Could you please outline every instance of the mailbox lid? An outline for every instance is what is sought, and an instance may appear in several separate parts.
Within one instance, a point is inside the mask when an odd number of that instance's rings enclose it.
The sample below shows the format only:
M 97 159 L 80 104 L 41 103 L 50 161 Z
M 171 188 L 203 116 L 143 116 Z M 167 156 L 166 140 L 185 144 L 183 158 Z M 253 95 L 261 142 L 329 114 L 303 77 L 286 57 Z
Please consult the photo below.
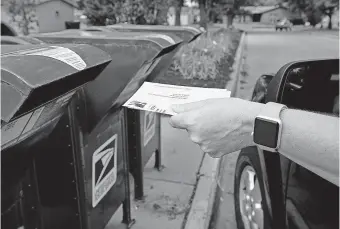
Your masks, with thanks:
M 44 45 L 3 45 L 1 51 L 1 114 L 1 121 L 8 122 L 12 119 L 32 110 L 42 105 L 47 102 L 59 97 L 79 87 L 96 78 L 100 72 L 104 69 L 111 60 L 108 54 L 97 48 L 87 45 L 81 45 L 75 44 L 67 45 L 63 44 L 58 46 Z
M 179 37 L 185 42 L 189 43 L 193 41 L 199 37 L 202 33 L 203 32 L 194 27 L 186 26 L 173 26 L 151 25 L 143 25 L 123 24 L 117 24 L 113 25 L 110 25 L 106 27 L 113 30 L 113 31 L 126 32 L 144 32 L 159 33 L 170 34 L 174 34 Z
M 143 38 L 142 40 L 138 40 L 139 34 L 132 36 L 129 32 L 126 37 L 123 33 L 105 33 L 97 32 L 82 36 L 78 34 L 88 34 L 88 32 L 80 31 L 71 31 L 67 30 L 62 33 L 54 33 L 54 35 L 35 35 L 35 37 L 48 43 L 81 43 L 90 44 L 107 52 L 111 57 L 112 61 L 97 79 L 88 84 L 84 87 L 84 91 L 86 98 L 87 113 L 89 118 L 88 125 L 90 130 L 101 119 L 102 119 L 107 112 L 114 107 L 118 107 L 127 99 L 131 96 L 137 85 L 131 82 L 137 82 L 145 80 L 149 75 L 150 71 L 154 69 L 158 64 L 159 60 L 169 53 L 175 53 L 180 42 L 173 44 L 161 38 L 156 38 L 162 40 L 163 45 L 160 45 L 159 42 L 155 42 L 154 38 L 150 39 Z M 127 87 L 134 90 L 126 90 Z M 116 98 L 120 98 L 118 103 Z M 122 92 L 124 96 L 121 96 Z
M 43 44 L 43 42 L 35 38 L 26 36 L 1 36 L 1 45 L 12 45 L 23 44 L 21 45 L 28 44 Z
M 111 32 L 103 31 L 93 31 L 77 30 L 73 30 L 66 30 L 58 32 L 33 35 L 35 38 L 48 40 L 48 37 L 75 37 L 79 36 L 84 37 L 110 38 L 116 40 L 116 42 L 124 43 L 128 42 L 132 44 L 150 43 L 151 42 L 156 45 L 162 48 L 166 48 L 173 45 L 178 45 L 184 41 L 177 36 L 173 34 L 165 34 L 147 33 L 146 31 L 142 32 L 127 32 L 109 31 Z

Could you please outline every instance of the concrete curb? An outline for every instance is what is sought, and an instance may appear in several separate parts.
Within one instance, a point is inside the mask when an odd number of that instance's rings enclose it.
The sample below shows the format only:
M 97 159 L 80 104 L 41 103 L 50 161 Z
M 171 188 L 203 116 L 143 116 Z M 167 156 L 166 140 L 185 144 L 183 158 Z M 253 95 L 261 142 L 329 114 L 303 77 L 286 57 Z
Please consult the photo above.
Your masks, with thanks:
M 246 33 L 248 32 L 243 32 L 242 34 L 238 48 L 236 52 L 235 59 L 234 63 L 232 67 L 233 71 L 230 76 L 231 80 L 227 82 L 227 83 L 225 87 L 227 90 L 231 91 L 231 97 L 233 97 L 236 95 L 239 78 L 241 68 L 243 59 L 243 55 L 246 39 Z
M 215 178 L 218 172 L 218 167 L 220 159 L 218 158 L 213 158 L 206 154 L 204 156 L 202 165 L 199 172 L 200 177 L 197 184 L 196 192 L 195 192 L 191 207 L 187 220 L 185 224 L 184 229 L 208 229 L 212 212 L 212 208 L 215 197 L 216 190 L 217 186 L 216 178 Z
M 204 154 L 203 161 L 198 174 L 201 177 L 198 179 L 196 191 L 194 195 L 192 203 L 187 219 L 183 228 L 186 229 L 208 229 L 210 224 L 215 198 L 217 186 L 217 176 L 221 162 L 221 158 L 213 158 L 206 154 Z M 231 80 L 227 84 L 225 88 L 231 91 L 231 97 L 235 96 L 238 84 L 239 78 L 243 58 L 243 54 L 246 38 L 245 40 L 246 33 L 243 31 L 240 41 L 239 45 L 236 52 L 235 59 L 233 66 L 233 71 L 231 75 Z

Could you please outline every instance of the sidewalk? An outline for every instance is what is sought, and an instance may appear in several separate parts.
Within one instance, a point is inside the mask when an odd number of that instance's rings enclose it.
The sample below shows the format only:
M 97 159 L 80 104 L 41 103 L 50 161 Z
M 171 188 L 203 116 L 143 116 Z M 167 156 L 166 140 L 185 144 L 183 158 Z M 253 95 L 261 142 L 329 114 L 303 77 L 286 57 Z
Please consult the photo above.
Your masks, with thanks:
M 181 229 L 186 221 L 186 216 L 190 209 L 192 198 L 195 193 L 196 184 L 200 176 L 198 173 L 202 165 L 204 154 L 199 147 L 190 141 L 186 132 L 182 130 L 178 130 L 171 127 L 168 122 L 168 117 L 165 116 L 161 118 L 162 151 L 163 161 L 165 168 L 160 172 L 153 168 L 154 162 L 153 158 L 149 161 L 144 171 L 145 201 L 132 201 L 132 216 L 136 221 L 132 228 L 135 229 Z M 118 211 L 108 224 L 107 229 L 126 228 L 121 224 L 122 212 Z

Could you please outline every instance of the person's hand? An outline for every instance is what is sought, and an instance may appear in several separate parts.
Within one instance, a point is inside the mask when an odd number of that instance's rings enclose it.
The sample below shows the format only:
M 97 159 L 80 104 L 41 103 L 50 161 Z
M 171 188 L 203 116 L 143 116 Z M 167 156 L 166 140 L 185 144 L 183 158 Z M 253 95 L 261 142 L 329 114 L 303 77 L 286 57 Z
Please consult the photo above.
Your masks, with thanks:
M 210 99 L 198 102 L 197 102 L 172 106 L 173 112 L 178 113 L 170 118 L 170 123 L 174 128 L 185 129 L 188 133 L 191 140 L 200 146 L 203 151 L 214 157 L 218 157 L 241 149 L 248 146 L 254 145 L 252 137 L 253 126 L 256 115 L 258 115 L 263 104 L 257 103 L 235 98 L 224 98 L 222 99 Z

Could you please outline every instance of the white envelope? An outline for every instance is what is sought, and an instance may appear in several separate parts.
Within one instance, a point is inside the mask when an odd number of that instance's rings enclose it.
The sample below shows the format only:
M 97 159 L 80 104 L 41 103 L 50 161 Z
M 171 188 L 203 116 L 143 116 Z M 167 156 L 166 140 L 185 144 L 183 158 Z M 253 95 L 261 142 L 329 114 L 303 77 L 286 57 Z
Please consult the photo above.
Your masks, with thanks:
M 172 115 L 176 114 L 170 109 L 173 104 L 181 104 L 195 102 L 208 99 L 215 98 L 226 98 L 230 97 L 230 92 L 225 89 L 207 88 L 194 87 L 180 86 L 147 82 L 144 82 L 142 86 L 139 89 L 123 106 L 133 109 L 143 110 L 148 111 L 165 114 Z

